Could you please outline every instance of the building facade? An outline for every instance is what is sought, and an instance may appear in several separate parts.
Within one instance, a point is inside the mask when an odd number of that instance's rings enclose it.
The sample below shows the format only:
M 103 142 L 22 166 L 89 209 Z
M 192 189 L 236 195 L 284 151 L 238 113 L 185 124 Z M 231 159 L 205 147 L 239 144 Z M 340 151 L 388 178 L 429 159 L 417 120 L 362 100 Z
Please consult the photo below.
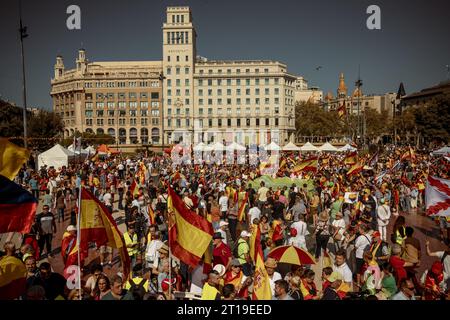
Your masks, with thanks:
M 286 65 L 278 61 L 266 60 L 243 61 L 237 60 L 209 60 L 196 54 L 196 34 L 190 7 L 168 7 L 163 29 L 162 61 L 108 62 L 87 63 L 84 50 L 80 50 L 75 69 L 65 71 L 62 57 L 57 57 L 55 76 L 51 81 L 52 86 L 53 110 L 62 115 L 66 128 L 65 135 L 69 136 L 77 130 L 108 133 L 118 139 L 120 144 L 138 144 L 150 141 L 154 144 L 163 144 L 175 143 L 188 136 L 191 142 L 219 142 L 233 140 L 240 143 L 251 143 L 249 136 L 257 132 L 256 143 L 274 141 L 283 145 L 293 138 L 295 127 L 295 97 L 297 76 L 288 73 Z

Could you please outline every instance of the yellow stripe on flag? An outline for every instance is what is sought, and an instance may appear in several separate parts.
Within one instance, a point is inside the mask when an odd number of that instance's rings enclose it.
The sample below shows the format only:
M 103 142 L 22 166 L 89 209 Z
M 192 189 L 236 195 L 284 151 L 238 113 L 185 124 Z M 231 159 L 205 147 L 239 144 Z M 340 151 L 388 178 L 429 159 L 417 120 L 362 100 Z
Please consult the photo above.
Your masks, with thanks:
M 30 155 L 30 151 L 24 148 L 18 146 L 10 142 L 5 138 L 0 138 L 0 174 L 9 179 L 12 180 L 15 178 L 23 164 L 29 159 Z
M 26 278 L 27 272 L 24 263 L 16 257 L 11 256 L 7 256 L 0 259 L 0 290 L 2 290 L 1 287 L 5 286 L 16 280 L 23 278 Z

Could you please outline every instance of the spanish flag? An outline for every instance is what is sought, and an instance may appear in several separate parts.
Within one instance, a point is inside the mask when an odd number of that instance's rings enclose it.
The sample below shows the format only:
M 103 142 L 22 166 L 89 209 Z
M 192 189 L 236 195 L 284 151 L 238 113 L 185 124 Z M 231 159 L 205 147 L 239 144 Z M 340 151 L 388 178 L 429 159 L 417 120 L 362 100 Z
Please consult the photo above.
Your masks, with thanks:
M 227 186 L 225 190 L 226 190 L 226 194 L 229 199 L 230 203 L 235 204 L 238 200 L 238 194 L 237 190 L 236 190 L 232 187 L 231 186 Z
M 362 171 L 364 166 L 359 163 L 354 164 L 352 167 L 351 167 L 347 173 L 347 176 L 355 175 L 361 172 Z
M 173 189 L 169 187 L 167 205 L 169 216 L 169 242 L 171 251 L 173 255 L 188 265 L 195 267 L 199 264 L 201 258 L 210 244 L 214 230 L 211 223 L 204 218 L 187 208 L 180 197 L 177 195 Z
M 7 178 L 1 175 L 0 176 L 0 233 L 14 232 L 27 233 L 29 232 L 33 223 L 38 203 L 35 197 L 29 192 Z
M 353 165 L 357 163 L 357 152 L 352 152 L 347 154 L 344 160 L 344 164 L 349 165 Z
M 318 167 L 318 158 L 319 157 L 315 156 L 308 159 L 302 161 L 294 167 L 293 171 L 296 173 L 298 173 L 304 171 L 311 171 L 316 172 Z
M 153 209 L 151 204 L 149 204 L 148 207 L 148 211 L 149 221 L 150 225 L 155 225 L 156 223 L 155 217 L 155 213 Z
M 248 193 L 245 191 L 241 191 L 238 195 L 238 221 L 240 222 L 244 220 L 245 218 L 245 212 L 247 205 L 248 197 Z
M 133 197 L 133 200 L 135 196 L 139 194 L 139 188 L 137 182 L 136 184 L 136 180 L 133 180 L 132 184 L 130 186 L 130 190 Z
M 19 259 L 13 256 L 5 256 L 0 259 L 0 300 L 10 300 L 19 298 L 23 294 L 25 293 L 26 287 L 26 281 L 27 271 L 25 266 L 23 262 Z
M 15 178 L 23 164 L 29 159 L 30 155 L 30 151 L 24 148 L 22 148 L 10 142 L 5 138 L 0 138 L 0 175 L 1 175 L 11 180 Z
M 412 161 L 416 159 L 416 157 L 414 151 L 410 146 L 407 151 L 402 155 L 401 160 L 401 161 L 408 160 Z
M 143 185 L 145 184 L 145 180 L 147 173 L 147 168 L 143 162 L 140 163 L 140 164 L 138 173 L 140 181 L 140 184 Z
M 99 201 L 91 192 L 84 188 L 81 188 L 81 200 L 79 232 L 79 246 L 81 249 L 80 254 L 82 261 L 87 256 L 89 244 L 93 242 L 99 247 L 105 245 L 117 249 L 121 259 L 124 277 L 127 280 L 130 273 L 130 260 L 123 236 L 120 232 L 114 219 L 104 204 Z M 77 264 L 78 245 L 70 253 L 66 265 L 73 264 Z
M 260 234 L 261 232 L 259 227 L 256 224 L 252 233 L 251 241 L 254 241 L 250 245 L 251 250 L 250 254 L 254 256 L 255 268 L 254 278 L 253 285 L 254 287 L 252 296 L 252 300 L 272 300 L 272 291 L 270 285 L 270 280 L 265 267 L 264 262 L 264 258 L 260 238 Z M 255 232 L 255 236 L 253 238 L 253 232 Z M 251 252 L 253 248 L 253 253 Z

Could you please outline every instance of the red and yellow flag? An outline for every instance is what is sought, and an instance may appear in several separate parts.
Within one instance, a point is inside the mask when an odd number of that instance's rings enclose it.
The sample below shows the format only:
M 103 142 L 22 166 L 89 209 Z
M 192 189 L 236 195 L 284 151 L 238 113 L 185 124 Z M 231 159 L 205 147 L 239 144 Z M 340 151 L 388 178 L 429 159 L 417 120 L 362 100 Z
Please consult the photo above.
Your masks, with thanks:
M 244 220 L 245 218 L 245 212 L 247 205 L 248 198 L 248 194 L 246 191 L 242 191 L 238 193 L 238 221 L 240 222 Z
M 6 256 L 0 259 L 0 300 L 9 300 L 16 299 L 20 296 L 25 293 L 26 287 L 26 281 L 27 271 L 25 266 L 23 262 L 19 259 L 13 256 Z
M 264 262 L 264 258 L 261 243 L 260 236 L 261 232 L 258 225 L 253 225 L 253 229 L 250 246 L 250 254 L 253 258 L 254 256 L 255 268 L 253 287 L 254 286 L 252 297 L 252 300 L 272 300 L 272 291 L 270 285 L 270 280 L 265 267 Z
M 362 171 L 364 166 L 362 164 L 358 163 L 355 164 L 351 167 L 347 173 L 347 176 L 355 175 L 361 172 Z
M 1 175 L 11 180 L 15 178 L 23 164 L 29 159 L 30 155 L 30 151 L 24 148 L 18 146 L 10 142 L 5 138 L 0 138 L 0 175 Z
M 357 163 L 357 152 L 352 152 L 347 154 L 344 160 L 344 164 L 349 165 L 353 165 Z
M 318 168 L 318 158 L 319 157 L 315 156 L 308 159 L 306 159 L 297 164 L 294 168 L 293 171 L 296 173 L 311 171 L 316 172 Z
M 238 191 L 231 186 L 227 186 L 225 190 L 226 191 L 226 195 L 228 198 L 231 204 L 235 204 L 238 200 Z
M 130 260 L 123 236 L 119 230 L 114 219 L 104 204 L 99 201 L 91 192 L 84 188 L 81 188 L 81 204 L 79 221 L 80 221 L 78 238 L 80 237 L 79 241 L 81 264 L 88 253 L 89 243 L 94 242 L 98 247 L 105 245 L 117 249 L 122 263 L 124 278 L 127 279 L 130 274 Z M 69 255 L 66 266 L 72 264 L 77 265 L 78 246 L 75 246 Z
M 173 189 L 169 187 L 167 205 L 169 216 L 169 243 L 172 254 L 179 259 L 190 266 L 195 267 L 199 264 L 201 258 L 210 244 L 214 231 L 211 223 L 196 213 L 188 209 L 183 202 L 181 198 L 177 195 Z
M 151 204 L 149 204 L 148 207 L 148 211 L 149 221 L 150 225 L 155 225 L 156 223 L 155 217 L 155 213 L 153 209 Z
M 135 196 L 139 194 L 139 188 L 137 183 L 136 180 L 133 180 L 132 184 L 130 186 L 130 190 L 134 200 Z
M 412 161 L 416 159 L 415 153 L 413 149 L 411 148 L 413 147 L 409 147 L 407 151 L 402 155 L 401 160 L 401 161 L 406 160 L 410 160 Z

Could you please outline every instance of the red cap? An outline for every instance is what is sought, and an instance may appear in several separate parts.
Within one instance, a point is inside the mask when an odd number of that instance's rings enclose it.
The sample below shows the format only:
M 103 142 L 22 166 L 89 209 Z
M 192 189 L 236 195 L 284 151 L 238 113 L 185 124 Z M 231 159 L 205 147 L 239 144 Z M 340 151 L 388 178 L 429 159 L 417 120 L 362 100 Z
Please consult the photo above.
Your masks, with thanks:
M 372 235 L 374 237 L 381 237 L 381 235 L 379 231 L 374 231 Z

